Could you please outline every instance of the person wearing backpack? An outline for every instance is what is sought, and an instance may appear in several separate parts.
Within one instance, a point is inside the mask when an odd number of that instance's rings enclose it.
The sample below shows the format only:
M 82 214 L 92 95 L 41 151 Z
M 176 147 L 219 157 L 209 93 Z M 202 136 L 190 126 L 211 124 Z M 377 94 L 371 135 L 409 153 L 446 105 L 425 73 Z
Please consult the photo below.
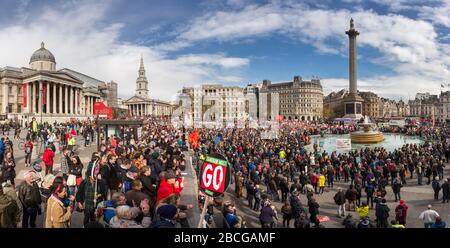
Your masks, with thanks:
M 345 207 L 346 199 L 345 194 L 342 190 L 342 188 L 338 188 L 338 192 L 336 193 L 334 197 L 334 201 L 338 207 L 338 217 L 340 218 L 345 216 L 346 215 L 346 211 Z
M 55 156 L 54 152 L 52 150 L 50 145 L 48 145 L 44 152 L 42 157 L 42 161 L 44 162 L 46 168 L 45 171 L 45 175 L 52 174 L 53 172 L 53 163 L 54 163 L 53 159 Z
M 31 166 L 31 159 L 33 148 L 33 144 L 31 140 L 31 138 L 28 138 L 26 142 L 24 143 L 25 159 L 25 166 L 27 167 Z
M 434 198 L 435 200 L 439 200 L 439 193 L 441 189 L 441 185 L 439 181 L 439 178 L 437 177 L 435 177 L 432 182 L 432 186 L 434 193 Z
M 353 208 L 356 212 L 356 200 L 358 192 L 354 189 L 354 185 L 352 183 L 349 188 L 345 193 L 345 196 L 349 203 L 349 207 L 348 210 L 351 211 L 351 207 L 353 206 Z

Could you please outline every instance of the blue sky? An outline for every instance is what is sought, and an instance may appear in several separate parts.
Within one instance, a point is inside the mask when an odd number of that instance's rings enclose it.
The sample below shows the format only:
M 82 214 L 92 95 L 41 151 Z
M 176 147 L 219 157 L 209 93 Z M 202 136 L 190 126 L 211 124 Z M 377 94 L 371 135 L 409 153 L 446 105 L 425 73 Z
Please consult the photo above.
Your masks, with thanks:
M 397 99 L 412 98 L 416 92 L 427 91 L 438 94 L 441 83 L 450 84 L 450 0 L 354 0 L 292 1 L 213 0 L 205 1 L 169 0 L 163 1 L 147 0 L 55 1 L 3 0 L 0 17 L 0 66 L 27 66 L 29 58 L 34 50 L 38 49 L 41 41 L 46 41 L 46 46 L 56 56 L 58 69 L 67 67 L 106 81 L 114 80 L 120 84 L 119 96 L 126 98 L 133 96 L 140 55 L 144 57 L 152 97 L 168 100 L 182 87 L 208 83 L 219 83 L 227 85 L 244 85 L 269 79 L 274 82 L 291 80 L 295 74 L 309 80 L 312 76 L 321 77 L 325 95 L 348 86 L 348 42 L 345 32 L 348 28 L 350 16 L 354 18 L 356 27 L 361 34 L 358 38 L 358 79 L 360 90 L 372 90 L 381 96 Z

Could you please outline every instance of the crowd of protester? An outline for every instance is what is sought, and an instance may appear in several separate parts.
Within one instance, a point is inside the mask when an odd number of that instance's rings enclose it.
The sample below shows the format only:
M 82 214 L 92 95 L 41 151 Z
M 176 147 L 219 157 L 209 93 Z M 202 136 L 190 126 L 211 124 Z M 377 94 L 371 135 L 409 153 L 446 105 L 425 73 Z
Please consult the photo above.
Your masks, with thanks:
M 343 134 L 357 129 L 357 125 L 329 124 L 309 124 L 294 121 L 281 124 L 276 139 L 263 139 L 262 130 L 248 128 L 242 129 L 199 129 L 199 146 L 196 150 L 200 165 L 204 156 L 215 153 L 224 154 L 231 165 L 234 184 L 234 197 L 247 199 L 249 209 L 258 213 L 262 227 L 275 227 L 279 221 L 274 202 L 283 204 L 281 210 L 283 226 L 290 227 L 290 221 L 294 219 L 294 227 L 322 227 L 319 216 L 320 208 L 316 197 L 324 193 L 324 188 L 332 189 L 336 182 L 343 183 L 348 188 L 338 188 L 334 198 L 338 217 L 344 218 L 344 225 L 350 221 L 347 211 L 356 211 L 358 218 L 354 221 L 356 227 L 405 227 L 406 223 L 408 206 L 401 196 L 401 188 L 407 184 L 407 178 L 417 178 L 417 185 L 434 185 L 436 200 L 440 198 L 443 204 L 449 202 L 449 179 L 444 177 L 444 168 L 450 157 L 450 146 L 446 129 L 439 127 L 419 127 L 413 131 L 426 141 L 422 144 L 407 144 L 393 151 L 389 151 L 382 147 L 365 148 L 344 153 L 319 150 L 317 146 L 310 144 L 310 136 L 321 134 Z M 236 210 L 224 210 L 225 227 L 239 227 L 246 218 L 238 215 Z M 392 190 L 395 202 L 399 202 L 395 210 L 390 210 L 387 204 L 387 190 Z M 436 215 L 432 221 L 441 221 L 444 225 L 430 225 L 430 219 L 421 215 L 420 219 L 424 221 L 426 227 L 445 226 L 445 222 Z M 299 194 L 305 194 L 308 202 L 301 202 Z M 375 219 L 369 218 L 369 209 L 375 212 Z M 305 149 L 309 144 L 313 149 Z M 441 189 L 443 196 L 438 196 Z
M 25 124 L 26 137 L 21 148 L 25 158 L 25 164 L 30 170 L 25 173 L 23 183 L 15 185 L 15 164 L 13 142 L 6 137 L 0 141 L 0 160 L 2 164 L 2 189 L 0 193 L 0 207 L 5 218 L 0 227 L 36 227 L 36 215 L 45 215 L 44 227 L 70 227 L 75 212 L 82 214 L 84 227 L 135 228 L 189 227 L 186 210 L 193 207 L 179 203 L 185 182 L 183 176 L 186 165 L 184 150 L 193 149 L 196 168 L 199 174 L 202 161 L 208 154 L 224 154 L 230 165 L 235 198 L 246 198 L 249 208 L 259 214 L 261 227 L 277 227 L 279 214 L 274 202 L 283 204 L 280 210 L 282 227 L 290 227 L 293 219 L 293 226 L 298 228 L 321 227 L 319 198 L 327 190 L 334 188 L 337 181 L 347 187 L 337 187 L 334 199 L 337 215 L 342 218 L 345 227 L 405 227 L 409 208 L 401 195 L 402 186 L 414 182 L 406 178 L 417 179 L 417 185 L 429 184 L 435 192 L 434 197 L 447 204 L 450 198 L 448 179 L 444 178 L 444 168 L 450 157 L 450 148 L 446 129 L 430 127 L 416 129 L 425 140 L 423 144 L 406 145 L 392 152 L 381 147 L 360 149 L 345 153 L 319 150 L 311 141 L 312 135 L 343 134 L 356 130 L 358 125 L 345 125 L 338 123 L 308 123 L 297 121 L 284 121 L 278 127 L 276 137 L 267 138 L 263 133 L 268 130 L 253 128 L 176 128 L 169 123 L 150 118 L 145 120 L 138 135 L 136 128 L 118 128 L 115 134 L 106 136 L 105 131 L 93 121 L 39 124 L 35 119 Z M 234 201 L 223 201 L 219 196 L 207 204 L 206 223 L 212 222 L 215 207 L 221 207 L 225 228 L 243 228 L 247 226 L 245 217 L 237 213 L 237 207 Z M 431 206 L 420 215 L 425 227 L 445 227 L 445 222 Z M 82 139 L 82 146 L 100 145 L 87 164 L 83 164 L 77 148 Z M 388 200 L 399 202 L 395 210 L 391 210 L 387 205 Z M 36 173 L 41 169 L 45 177 L 41 183 L 36 178 Z M 205 195 L 199 191 L 199 206 L 203 207 Z M 387 199 L 387 190 L 392 190 L 395 199 Z M 356 211 L 357 220 L 346 214 L 350 211 Z M 188 138 L 194 132 L 199 137 L 194 142 Z M 369 211 L 375 211 L 376 218 L 371 220 Z M 54 170 L 56 160 L 60 162 L 59 170 Z M 302 202 L 300 195 L 305 195 L 308 202 Z M 20 127 L 17 138 L 20 144 Z

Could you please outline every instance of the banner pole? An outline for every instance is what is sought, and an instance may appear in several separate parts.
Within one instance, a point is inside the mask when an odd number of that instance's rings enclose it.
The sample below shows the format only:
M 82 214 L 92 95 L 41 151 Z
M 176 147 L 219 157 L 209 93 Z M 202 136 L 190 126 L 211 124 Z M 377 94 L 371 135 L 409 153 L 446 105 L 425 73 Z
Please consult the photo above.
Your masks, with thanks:
M 210 197 L 211 196 L 207 195 L 205 196 L 205 200 L 201 215 L 200 214 L 200 219 L 198 224 L 198 228 L 202 228 L 203 224 L 203 223 L 205 216 L 209 201 L 210 201 Z

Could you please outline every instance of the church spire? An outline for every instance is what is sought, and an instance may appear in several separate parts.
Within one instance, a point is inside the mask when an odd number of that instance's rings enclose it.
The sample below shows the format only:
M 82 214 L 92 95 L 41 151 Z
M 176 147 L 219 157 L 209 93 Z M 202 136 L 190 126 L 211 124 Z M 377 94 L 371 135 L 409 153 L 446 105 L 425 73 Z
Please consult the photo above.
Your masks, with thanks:
M 144 65 L 143 57 L 141 53 L 140 64 L 140 70 L 145 70 Z
M 149 97 L 148 92 L 148 81 L 145 74 L 147 74 L 146 73 L 143 60 L 143 56 L 141 55 L 140 61 L 140 65 L 138 77 L 136 81 L 136 95 L 142 97 L 147 98 Z

